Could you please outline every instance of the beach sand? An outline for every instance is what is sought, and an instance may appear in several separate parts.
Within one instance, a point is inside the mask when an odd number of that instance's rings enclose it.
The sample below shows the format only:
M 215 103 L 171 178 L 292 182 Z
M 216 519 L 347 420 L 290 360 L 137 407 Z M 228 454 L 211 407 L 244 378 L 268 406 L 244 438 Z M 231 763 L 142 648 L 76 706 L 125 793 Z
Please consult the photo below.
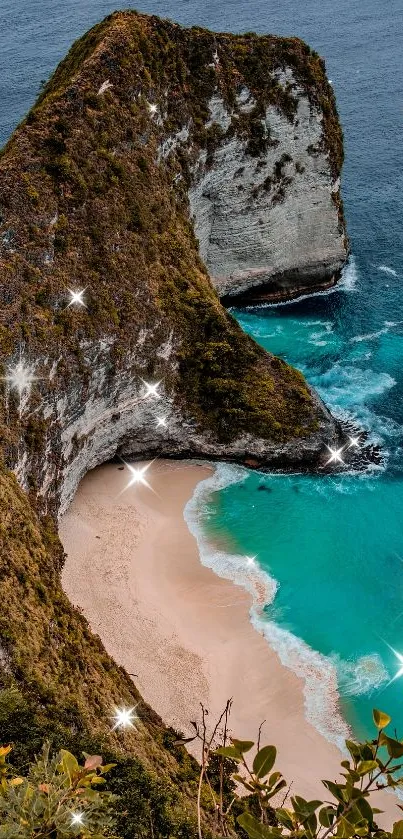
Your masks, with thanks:
M 190 720 L 200 719 L 200 701 L 209 709 L 209 719 L 216 720 L 229 697 L 233 698 L 230 728 L 236 738 L 256 740 L 259 724 L 265 719 L 261 744 L 274 743 L 278 751 L 277 767 L 292 784 L 292 792 L 308 798 L 329 797 L 319 779 L 337 780 L 342 754 L 305 720 L 302 681 L 290 670 L 284 667 L 263 637 L 254 629 L 249 619 L 251 597 L 244 589 L 218 577 L 200 563 L 196 542 L 183 519 L 183 510 L 198 482 L 211 475 L 211 467 L 160 460 L 154 462 L 146 474 L 152 490 L 137 484 L 123 492 L 130 474 L 115 463 L 104 465 L 90 472 L 81 483 L 73 503 L 61 521 L 60 534 L 67 556 L 62 578 L 63 586 L 72 603 L 81 609 L 113 658 L 131 674 L 142 696 L 165 721 L 188 736 L 192 734 Z M 375 803 L 387 811 L 387 825 L 400 816 L 392 796 L 380 793 Z

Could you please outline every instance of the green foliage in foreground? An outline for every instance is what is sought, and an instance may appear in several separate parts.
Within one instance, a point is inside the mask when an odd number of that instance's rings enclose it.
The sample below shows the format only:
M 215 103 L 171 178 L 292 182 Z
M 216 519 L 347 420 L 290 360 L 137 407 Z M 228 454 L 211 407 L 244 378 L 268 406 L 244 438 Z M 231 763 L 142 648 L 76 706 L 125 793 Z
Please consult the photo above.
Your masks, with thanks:
M 341 761 L 343 781 L 323 780 L 327 799 L 310 801 L 290 793 L 291 787 L 275 767 L 276 748 L 271 745 L 260 746 L 260 731 L 257 752 L 252 741 L 242 741 L 228 737 L 227 728 L 230 704 L 227 704 L 223 731 L 216 725 L 212 736 L 207 737 L 204 708 L 202 728 L 195 723 L 196 736 L 187 740 L 200 740 L 202 747 L 198 804 L 210 813 L 215 823 L 213 839 L 240 837 L 250 839 L 324 839 L 331 836 L 346 839 L 373 837 L 377 839 L 403 839 L 403 820 L 396 820 L 391 831 L 378 827 L 375 816 L 383 811 L 374 806 L 374 796 L 380 790 L 403 787 L 403 741 L 384 733 L 392 720 L 387 714 L 374 709 L 373 716 L 378 735 L 372 740 L 361 743 L 345 741 L 350 757 Z M 111 786 L 121 794 L 105 791 L 105 774 L 116 768 L 114 764 L 104 765 L 101 756 L 84 754 L 85 762 L 81 766 L 73 754 L 63 749 L 51 757 L 49 745 L 45 744 L 39 757 L 29 766 L 26 776 L 17 775 L 6 762 L 12 746 L 0 747 L 0 839 L 63 839 L 70 836 L 79 839 L 119 839 L 123 837 L 153 839 L 183 839 L 195 836 L 193 830 L 164 819 L 163 795 L 159 806 L 155 791 L 152 797 L 144 779 L 132 788 L 132 803 L 128 806 L 125 774 Z M 212 834 L 203 827 L 204 819 L 199 818 L 198 839 L 207 839 Z M 142 828 L 145 802 L 148 826 Z M 247 794 L 239 794 L 242 787 Z M 253 761 L 247 755 L 252 752 Z M 131 770 L 129 781 L 133 781 Z
M 249 792 L 249 802 L 254 804 L 238 817 L 237 822 L 250 839 L 278 839 L 282 837 L 297 837 L 301 839 L 324 839 L 329 836 L 351 839 L 358 837 L 388 837 L 403 838 L 403 820 L 396 821 L 391 832 L 378 828 L 375 816 L 383 811 L 373 806 L 373 794 L 382 789 L 395 789 L 403 786 L 402 767 L 403 741 L 387 735 L 384 729 L 391 723 L 391 718 L 383 712 L 374 709 L 373 717 L 377 732 L 375 739 L 362 743 L 347 740 L 346 745 L 351 758 L 341 761 L 343 782 L 324 780 L 323 783 L 331 797 L 330 801 L 313 800 L 308 801 L 297 795 L 289 795 L 290 789 L 279 771 L 273 771 L 276 758 L 276 748 L 270 745 L 258 749 L 251 766 L 245 756 L 254 746 L 253 742 L 232 739 L 230 745 L 220 747 L 216 750 L 217 754 L 238 764 L 240 770 L 232 777 Z M 273 801 L 283 789 L 287 789 L 280 806 L 273 806 Z
M 104 774 L 113 768 L 113 764 L 104 766 L 100 755 L 86 755 L 84 765 L 80 766 L 74 755 L 63 749 L 51 758 L 49 745 L 45 744 L 41 755 L 30 767 L 26 777 L 15 776 L 10 778 L 6 761 L 12 746 L 0 747 L 0 839 L 33 839 L 58 839 L 62 837 L 90 837 L 100 839 L 110 836 L 113 821 L 110 809 L 113 797 L 111 793 L 95 788 L 105 784 Z
M 116 764 L 107 774 L 107 788 L 115 795 L 111 801 L 111 812 L 115 821 L 114 833 L 121 839 L 183 839 L 196 839 L 196 808 L 194 804 L 198 777 L 198 766 L 183 747 L 174 745 L 178 735 L 169 729 L 154 733 L 154 755 L 167 755 L 172 763 L 172 774 L 168 776 L 160 762 L 157 770 L 144 760 L 105 741 L 86 732 L 69 729 L 66 725 L 56 726 L 54 720 L 46 720 L 38 716 L 38 707 L 27 701 L 15 687 L 0 691 L 0 743 L 11 743 L 13 747 L 8 759 L 10 776 L 26 776 L 30 766 L 41 751 L 44 741 L 50 741 L 52 753 L 60 751 L 62 747 L 79 756 L 85 753 L 102 754 L 105 763 Z

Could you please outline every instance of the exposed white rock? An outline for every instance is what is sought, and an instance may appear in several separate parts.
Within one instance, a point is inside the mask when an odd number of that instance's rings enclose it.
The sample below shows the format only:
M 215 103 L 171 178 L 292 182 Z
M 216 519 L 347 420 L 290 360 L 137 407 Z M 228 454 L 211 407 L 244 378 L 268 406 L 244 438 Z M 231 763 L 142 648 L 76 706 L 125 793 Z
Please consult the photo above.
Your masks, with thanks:
M 165 360 L 169 359 L 172 353 L 174 348 L 173 339 L 173 331 L 171 331 L 169 335 L 167 340 L 157 349 L 156 353 L 157 357 Z
M 162 159 L 167 159 L 172 152 L 176 149 L 179 144 L 187 142 L 189 138 L 189 126 L 185 125 L 180 131 L 173 135 L 167 137 L 159 146 L 157 152 L 157 158 L 159 162 Z
M 109 80 L 104 81 L 100 87 L 97 93 L 98 97 L 104 93 L 108 90 L 110 90 L 113 86 L 113 85 Z
M 285 88 L 289 85 L 296 86 L 296 83 L 292 68 L 288 67 L 283 68 L 278 68 L 273 71 L 272 75 L 281 86 Z
M 250 91 L 247 87 L 243 87 L 239 92 L 236 97 L 236 101 L 239 111 L 244 114 L 251 113 L 256 105 L 256 101 Z
M 274 282 L 285 289 L 294 283 L 310 285 L 329 279 L 340 270 L 346 259 L 344 236 L 339 227 L 338 210 L 333 196 L 338 194 L 340 183 L 332 178 L 328 154 L 323 149 L 323 116 L 298 88 L 292 92 L 298 97 L 297 114 L 292 122 L 272 105 L 266 109 L 264 124 L 269 143 L 258 157 L 248 154 L 246 140 L 235 135 L 222 141 L 208 164 L 205 150 L 200 153 L 192 168 L 193 182 L 189 192 L 190 209 L 201 254 L 214 284 L 221 295 L 242 293 L 254 286 Z M 214 121 L 228 129 L 230 116 L 221 98 L 215 95 L 210 102 L 211 118 L 207 125 Z M 286 84 L 294 82 L 291 71 L 277 72 L 278 82 Z M 241 94 L 241 106 L 248 101 L 245 89 Z
M 210 114 L 210 118 L 206 124 L 206 128 L 210 127 L 214 124 L 218 124 L 226 133 L 231 123 L 231 115 L 228 111 L 223 99 L 219 94 L 215 94 L 210 100 L 208 105 Z
M 315 459 L 325 439 L 331 444 L 335 434 L 335 425 L 324 406 L 319 406 L 320 428 L 306 440 L 291 440 L 284 446 L 254 437 L 253 433 L 242 435 L 231 443 L 220 444 L 208 431 L 200 431 L 190 416 L 182 411 L 181 402 L 174 393 L 166 394 L 164 383 L 176 369 L 178 350 L 173 334 L 169 333 L 158 349 L 160 384 L 158 390 L 160 398 L 147 397 L 139 369 L 149 363 L 148 347 L 137 341 L 134 349 L 126 354 L 121 368 L 116 369 L 111 358 L 112 347 L 109 341 L 85 342 L 85 372 L 81 367 L 79 375 L 61 379 L 60 386 L 45 393 L 37 416 L 47 419 L 46 437 L 40 452 L 29 451 L 21 445 L 14 471 L 21 486 L 27 491 L 31 475 L 35 474 L 37 496 L 44 512 L 57 512 L 61 516 L 71 501 L 81 480 L 88 471 L 118 454 L 122 457 L 153 457 L 159 454 L 178 456 L 201 456 L 226 459 L 264 456 L 275 463 L 289 459 L 295 466 L 300 462 L 305 465 L 311 456 Z M 38 359 L 38 365 L 42 370 L 49 359 Z M 164 424 L 157 422 L 163 416 Z M 314 393 L 313 399 L 320 402 Z

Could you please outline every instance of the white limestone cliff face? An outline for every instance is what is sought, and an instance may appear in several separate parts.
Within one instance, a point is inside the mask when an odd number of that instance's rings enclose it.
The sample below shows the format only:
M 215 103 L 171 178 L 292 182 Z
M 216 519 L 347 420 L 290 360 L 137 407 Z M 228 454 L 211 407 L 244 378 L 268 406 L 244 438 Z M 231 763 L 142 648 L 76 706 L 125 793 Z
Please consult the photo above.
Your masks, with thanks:
M 316 395 L 312 395 L 317 404 L 319 421 L 317 431 L 305 439 L 292 439 L 281 445 L 257 437 L 251 432 L 240 436 L 231 443 L 220 443 L 209 431 L 201 431 L 181 406 L 176 396 L 165 392 L 163 381 L 176 367 L 175 340 L 169 333 L 154 353 L 159 359 L 159 397 L 147 396 L 142 373 L 148 363 L 147 342 L 152 335 L 143 332 L 139 337 L 136 349 L 127 355 L 118 371 L 111 362 L 112 340 L 81 344 L 83 355 L 81 375 L 63 378 L 63 385 L 58 385 L 58 361 L 36 359 L 36 378 L 24 401 L 21 419 L 29 418 L 37 401 L 40 408 L 35 413 L 46 420 L 46 430 L 40 452 L 36 452 L 25 446 L 23 436 L 20 441 L 18 457 L 13 469 L 23 490 L 29 490 L 34 475 L 38 509 L 61 516 L 69 505 L 81 480 L 89 470 L 118 455 L 122 458 L 152 458 L 159 455 L 167 456 L 229 460 L 263 462 L 271 466 L 305 468 L 311 463 L 314 469 L 324 449 L 324 442 L 337 442 L 339 430 L 333 419 Z M 165 418 L 166 426 L 158 426 L 158 417 Z M 54 389 L 49 387 L 49 381 L 56 385 Z M 7 401 L 12 397 L 9 391 Z
M 321 284 L 332 284 L 346 261 L 346 245 L 345 232 L 339 220 L 337 203 L 340 183 L 332 177 L 329 156 L 325 148 L 323 133 L 323 116 L 310 102 L 305 92 L 293 82 L 292 74 L 288 71 L 278 78 L 284 84 L 291 84 L 298 103 L 296 114 L 292 122 L 274 106 L 267 107 L 262 121 L 262 135 L 267 141 L 265 149 L 257 157 L 248 153 L 247 141 L 230 130 L 240 115 L 252 112 L 256 104 L 246 87 L 239 92 L 235 109 L 231 113 L 218 93 L 210 99 L 210 118 L 206 127 L 216 124 L 225 133 L 212 159 L 208 160 L 206 151 L 201 151 L 192 168 L 193 183 L 189 192 L 190 211 L 199 245 L 200 254 L 207 267 L 213 283 L 221 296 L 241 294 L 256 286 L 266 285 L 269 292 L 307 291 Z

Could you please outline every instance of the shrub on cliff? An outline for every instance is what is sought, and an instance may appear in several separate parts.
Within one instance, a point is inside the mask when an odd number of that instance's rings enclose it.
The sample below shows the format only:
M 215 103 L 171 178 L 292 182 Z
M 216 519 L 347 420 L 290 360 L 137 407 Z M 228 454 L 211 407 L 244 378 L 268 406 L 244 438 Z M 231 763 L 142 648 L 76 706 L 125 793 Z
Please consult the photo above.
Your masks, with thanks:
M 63 749 L 54 756 L 50 755 L 49 744 L 44 744 L 41 755 L 30 767 L 26 777 L 16 776 L 10 778 L 6 759 L 11 750 L 11 746 L 0 747 L 0 839 L 34 839 L 60 839 L 64 837 L 90 837 L 100 839 L 110 836 L 113 822 L 111 807 L 114 796 L 109 792 L 95 788 L 105 783 L 103 776 L 113 765 L 104 765 L 100 755 L 85 755 L 85 764 L 80 766 L 73 754 Z

